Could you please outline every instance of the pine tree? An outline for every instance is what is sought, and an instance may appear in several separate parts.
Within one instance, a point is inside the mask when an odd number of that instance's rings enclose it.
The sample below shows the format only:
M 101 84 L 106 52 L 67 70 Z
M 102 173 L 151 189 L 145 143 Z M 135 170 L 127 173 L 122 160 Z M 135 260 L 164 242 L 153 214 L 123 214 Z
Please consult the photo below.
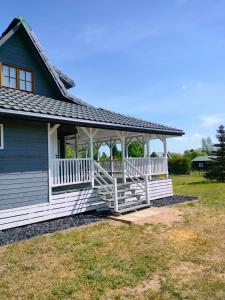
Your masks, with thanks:
M 205 173 L 205 177 L 214 180 L 221 182 L 225 182 L 225 129 L 223 125 L 222 125 L 218 128 L 216 137 L 218 141 L 219 142 L 214 145 L 214 151 L 211 153 L 215 156 L 210 163 L 208 167 L 208 171 Z

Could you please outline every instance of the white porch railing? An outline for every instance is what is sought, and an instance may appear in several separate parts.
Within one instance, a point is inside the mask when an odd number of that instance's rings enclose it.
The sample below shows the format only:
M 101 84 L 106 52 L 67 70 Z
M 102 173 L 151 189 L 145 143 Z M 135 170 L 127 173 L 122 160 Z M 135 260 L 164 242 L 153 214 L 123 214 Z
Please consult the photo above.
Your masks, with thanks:
M 91 163 L 91 159 L 52 159 L 51 164 L 51 165 L 52 187 L 61 186 L 79 183 L 91 182 L 92 178 L 91 173 L 92 164 Z
M 155 175 L 168 174 L 168 159 L 164 157 L 160 157 L 162 158 L 129 158 L 125 159 L 125 161 L 129 161 L 138 171 L 145 175 L 149 175 L 150 176 Z M 137 176 L 138 176 L 138 174 L 134 175 Z
M 93 182 L 93 176 L 92 172 L 93 164 L 90 158 L 85 159 L 52 159 L 51 163 L 51 167 L 52 187 L 62 186 L 67 185 L 80 183 Z M 155 175 L 168 174 L 168 163 L 167 158 L 127 158 L 124 162 L 128 162 L 127 169 L 131 168 L 133 176 L 139 177 L 141 172 L 141 174 L 151 176 Z M 122 161 L 116 160 L 106 160 L 98 163 L 104 170 L 112 176 L 118 174 L 124 174 Z M 135 169 L 137 171 L 135 174 Z

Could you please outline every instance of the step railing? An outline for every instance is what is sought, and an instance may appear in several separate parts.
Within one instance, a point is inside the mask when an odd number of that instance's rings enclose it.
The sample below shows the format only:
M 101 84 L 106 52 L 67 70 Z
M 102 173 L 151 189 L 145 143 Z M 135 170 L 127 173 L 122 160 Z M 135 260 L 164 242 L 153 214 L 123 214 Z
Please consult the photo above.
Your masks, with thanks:
M 113 175 L 116 174 L 121 174 L 122 172 L 122 160 L 102 160 L 97 162 L 109 173 Z
M 146 201 L 149 205 L 150 203 L 149 193 L 148 180 L 148 174 L 144 174 L 140 171 L 131 163 L 129 159 L 125 159 L 124 162 L 124 176 L 129 179 L 141 189 L 144 193 L 146 198 Z
M 51 162 L 52 187 L 54 187 L 74 184 L 91 182 L 92 180 L 91 170 L 92 168 L 91 163 L 91 159 L 87 158 L 84 159 L 81 158 L 77 159 L 52 159 Z
M 117 182 L 117 178 L 113 178 L 100 164 L 95 161 L 93 161 L 93 165 L 94 185 L 96 187 L 101 188 L 105 191 L 110 195 L 111 195 L 114 201 L 114 211 L 117 212 L 118 212 L 118 199 Z M 97 184 L 99 185 L 95 185 L 95 182 L 99 183 Z M 110 186 L 111 184 L 112 188 Z

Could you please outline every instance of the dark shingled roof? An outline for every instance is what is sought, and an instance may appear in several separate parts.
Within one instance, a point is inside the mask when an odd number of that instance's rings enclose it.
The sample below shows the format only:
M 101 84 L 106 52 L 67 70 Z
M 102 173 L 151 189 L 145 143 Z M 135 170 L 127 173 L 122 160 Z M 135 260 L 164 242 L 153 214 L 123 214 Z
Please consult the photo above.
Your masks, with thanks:
M 161 133 L 179 136 L 183 134 L 183 131 L 170 127 L 159 124 L 146 121 L 117 113 L 111 112 L 111 111 L 87 105 L 66 102 L 64 101 L 50 98 L 16 90 L 12 90 L 4 88 L 0 88 L 0 113 L 5 114 L 16 115 L 41 118 L 51 121 L 58 121 L 85 125 L 86 124 L 91 124 L 95 127 L 99 127 L 119 129 L 134 131 L 138 131 L 154 133 Z

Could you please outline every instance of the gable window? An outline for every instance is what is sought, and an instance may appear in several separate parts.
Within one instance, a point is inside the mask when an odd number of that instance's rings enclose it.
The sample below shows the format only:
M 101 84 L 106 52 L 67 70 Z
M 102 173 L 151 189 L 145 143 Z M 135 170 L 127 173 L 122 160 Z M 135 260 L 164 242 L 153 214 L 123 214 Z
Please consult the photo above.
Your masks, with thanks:
M 23 70 L 19 70 L 19 89 L 22 90 L 32 92 L 32 73 L 28 71 Z
M 4 143 L 3 138 L 3 124 L 0 124 L 0 149 L 3 149 L 3 141 Z
M 15 88 L 16 88 L 16 68 L 4 65 L 3 65 L 2 69 L 3 85 L 8 87 Z
M 20 90 L 22 91 L 33 92 L 34 88 L 34 86 L 33 73 L 29 70 L 17 67 L 18 66 L 13 66 L 6 64 L 2 64 L 1 73 L 1 86 Z

